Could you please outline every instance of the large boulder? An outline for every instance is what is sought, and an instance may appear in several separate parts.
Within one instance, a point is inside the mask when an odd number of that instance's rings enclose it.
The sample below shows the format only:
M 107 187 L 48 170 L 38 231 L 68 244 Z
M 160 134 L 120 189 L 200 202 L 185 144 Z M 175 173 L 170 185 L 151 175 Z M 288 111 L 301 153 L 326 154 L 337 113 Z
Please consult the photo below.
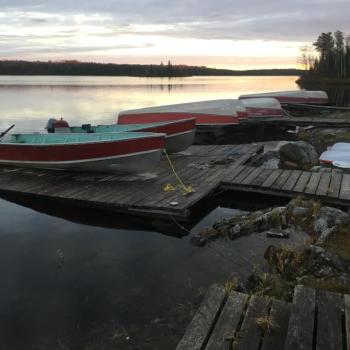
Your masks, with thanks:
M 295 142 L 290 142 L 284 145 L 280 149 L 280 166 L 283 167 L 287 164 L 290 168 L 291 164 L 295 168 L 303 169 L 308 170 L 319 163 L 319 157 L 314 147 L 310 144 L 306 142 L 302 141 Z
M 324 206 L 325 207 L 321 207 L 314 221 L 314 231 L 317 235 L 321 235 L 324 231 L 331 228 L 335 226 L 339 226 L 346 225 L 350 224 L 350 215 L 341 210 L 336 208 Z

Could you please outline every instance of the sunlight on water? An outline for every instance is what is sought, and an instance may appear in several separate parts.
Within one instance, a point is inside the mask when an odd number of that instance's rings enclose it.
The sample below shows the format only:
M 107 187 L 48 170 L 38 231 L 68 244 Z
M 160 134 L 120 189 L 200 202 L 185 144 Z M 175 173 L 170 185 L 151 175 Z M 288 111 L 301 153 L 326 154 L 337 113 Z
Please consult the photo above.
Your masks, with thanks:
M 4 200 L 0 199 L 1 226 L 0 233 L 0 272 L 3 284 L 0 293 L 0 348 L 13 350 L 64 349 L 112 349 L 125 350 L 134 349 L 153 350 L 174 349 L 209 285 L 213 283 L 223 283 L 233 275 L 246 279 L 254 265 L 263 262 L 263 253 L 269 244 L 276 243 L 261 234 L 253 235 L 233 241 L 218 241 L 206 247 L 198 248 L 190 245 L 190 236 L 186 236 L 175 222 L 164 227 L 149 219 L 151 228 L 140 227 L 137 220 L 126 215 L 111 214 L 87 208 L 79 209 L 73 206 L 7 195 Z M 171 103 L 221 98 L 234 98 L 243 93 L 273 90 L 296 89 L 295 77 L 201 77 L 174 79 L 158 79 L 111 77 L 0 77 L 0 101 L 1 107 L 0 130 L 16 122 L 16 131 L 42 131 L 49 117 L 64 117 L 72 124 L 116 122 L 119 110 Z M 191 232 L 197 232 L 224 218 L 238 214 L 238 210 L 218 208 L 196 225 Z
M 278 90 L 293 90 L 299 88 L 295 83 L 296 77 L 212 77 L 164 78 L 107 77 L 98 77 L 22 76 L 18 77 L 0 76 L 0 94 L 1 114 L 0 129 L 4 129 L 11 123 L 16 123 L 16 132 L 29 131 L 42 131 L 48 118 L 53 117 L 57 118 L 62 117 L 68 120 L 71 125 L 79 125 L 83 123 L 115 123 L 120 110 L 130 109 L 158 105 L 205 100 L 227 98 L 237 98 L 240 94 Z

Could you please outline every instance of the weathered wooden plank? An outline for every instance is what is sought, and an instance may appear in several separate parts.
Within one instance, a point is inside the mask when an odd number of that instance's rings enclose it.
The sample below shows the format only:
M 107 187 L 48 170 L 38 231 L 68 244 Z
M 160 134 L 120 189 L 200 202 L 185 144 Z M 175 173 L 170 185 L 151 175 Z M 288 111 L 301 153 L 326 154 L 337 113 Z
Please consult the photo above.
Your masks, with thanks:
M 290 176 L 291 175 L 291 171 L 289 170 L 283 170 L 283 171 L 277 180 L 271 187 L 273 189 L 281 189 L 283 187 Z
M 208 350 L 212 350 L 223 349 L 226 342 L 229 349 L 233 337 L 237 329 L 244 307 L 248 299 L 248 295 L 236 292 L 232 292 L 228 297 L 227 301 L 221 314 L 216 324 L 213 332 L 205 349 Z
M 311 173 L 306 171 L 303 171 L 300 176 L 293 189 L 294 192 L 299 192 L 299 193 L 304 191 L 311 176 Z
M 329 186 L 331 179 L 331 174 L 329 173 L 323 173 L 322 172 L 321 177 L 316 193 L 316 195 L 321 196 L 326 196 L 328 192 Z
M 226 175 L 222 177 L 222 181 L 230 183 L 231 182 L 233 182 L 234 178 L 240 174 L 246 168 L 247 168 L 246 166 L 238 164 L 238 165 L 235 164 L 231 166 L 226 170 Z
M 257 169 L 254 167 L 248 166 L 244 169 L 245 170 L 241 172 L 231 180 L 232 183 L 239 184 L 254 171 Z
M 315 299 L 316 293 L 314 289 L 305 288 L 301 286 L 295 287 L 293 302 L 291 308 L 291 312 L 286 341 L 285 350 L 313 350 L 313 332 L 314 328 L 315 306 Z
M 331 179 L 328 191 L 328 196 L 334 198 L 338 198 L 339 196 L 340 189 L 342 180 L 342 174 L 337 172 L 333 170 Z
M 283 171 L 284 170 L 279 169 L 275 169 L 264 182 L 261 186 L 264 187 L 268 188 L 272 186 L 275 181 L 276 181 Z
M 291 307 L 288 303 L 278 300 L 273 300 L 271 308 L 270 315 L 273 325 L 270 331 L 265 333 L 261 350 L 284 349 L 289 322 Z
M 245 185 L 249 184 L 254 180 L 255 180 L 258 175 L 264 170 L 264 168 L 258 167 L 257 168 L 242 180 L 241 184 Z
M 322 173 L 312 173 L 312 174 L 308 183 L 305 189 L 305 194 L 315 194 L 317 190 Z
M 282 190 L 285 191 L 292 191 L 302 172 L 301 170 L 292 170 L 290 175 L 286 182 L 285 183 L 282 187 Z
M 344 298 L 341 294 L 323 291 L 319 289 L 318 293 L 317 304 L 318 308 L 317 323 L 317 333 L 316 350 L 342 350 L 343 346 L 342 341 L 343 341 L 342 330 L 342 314 L 344 307 Z
M 271 169 L 264 169 L 263 172 L 262 172 L 248 185 L 253 186 L 261 186 L 271 174 L 274 171 Z
M 252 296 L 251 300 L 246 313 L 241 329 L 239 330 L 239 334 L 238 339 L 234 342 L 233 347 L 234 350 L 258 350 L 260 342 L 262 337 L 262 333 L 257 323 L 257 319 L 260 317 L 265 317 L 268 313 L 268 306 L 269 302 L 267 298 Z
M 346 337 L 347 349 L 349 350 L 350 348 L 350 295 L 344 295 L 345 311 L 345 325 Z
M 350 174 L 344 174 L 342 180 L 342 182 L 340 190 L 339 199 L 348 200 L 350 200 Z
M 156 206 L 164 206 L 164 204 L 169 205 L 168 203 L 174 201 L 178 202 L 177 208 L 183 208 L 188 207 L 197 202 L 204 197 L 215 190 L 219 185 L 220 181 L 220 177 L 217 176 L 216 172 L 214 172 L 209 176 L 201 179 L 197 182 L 188 182 L 187 185 L 189 184 L 193 186 L 196 192 L 190 194 L 186 196 L 182 193 L 185 192 L 181 189 L 174 193 L 172 197 L 166 197 L 165 199 L 158 202 Z
M 225 301 L 225 296 L 226 294 L 224 289 L 217 286 L 212 286 L 209 290 L 205 298 L 192 320 L 183 337 L 177 346 L 175 350 L 197 350 L 204 349 L 217 317 L 218 316 Z

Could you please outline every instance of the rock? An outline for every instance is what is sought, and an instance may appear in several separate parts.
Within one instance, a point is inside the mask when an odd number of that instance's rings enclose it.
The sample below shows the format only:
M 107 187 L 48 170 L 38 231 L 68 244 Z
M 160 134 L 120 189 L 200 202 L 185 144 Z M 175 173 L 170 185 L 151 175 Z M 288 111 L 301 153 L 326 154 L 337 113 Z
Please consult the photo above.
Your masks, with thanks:
M 341 225 L 350 224 L 350 216 L 346 213 L 339 209 L 331 207 L 323 206 L 319 211 L 314 221 L 314 232 L 318 235 L 320 235 L 327 229 L 337 225 L 337 226 Z
M 306 142 L 302 141 L 295 142 L 290 142 L 282 146 L 279 151 L 280 155 L 281 164 L 285 164 L 288 162 L 297 164 L 297 167 L 301 169 L 309 169 L 313 166 L 318 165 L 319 159 L 318 155 L 314 147 L 310 144 Z
M 312 172 L 319 172 L 322 168 L 322 166 L 321 166 L 317 165 L 319 166 L 314 166 L 309 170 Z
M 320 168 L 319 172 L 324 173 L 331 173 L 332 172 L 332 168 L 328 167 L 321 167 L 321 170 Z
M 314 275 L 317 277 L 325 277 L 329 278 L 330 277 L 334 277 L 334 272 L 332 268 L 333 267 L 327 266 L 324 267 L 319 269 L 320 270 L 315 271 Z
M 334 234 L 335 234 L 338 228 L 337 226 L 333 226 L 333 227 L 325 229 L 321 234 L 319 238 L 318 238 L 316 243 L 317 245 L 321 245 L 329 238 Z
M 299 217 L 301 216 L 303 217 L 308 215 L 309 211 L 309 209 L 304 207 L 294 207 L 292 211 L 292 215 L 295 217 Z
M 307 252 L 311 253 L 312 254 L 317 255 L 322 254 L 326 252 L 325 249 L 322 248 L 318 246 L 315 245 L 311 245 L 307 247 Z
M 309 261 L 307 270 L 317 277 L 334 277 L 340 273 L 349 272 L 349 262 L 341 258 L 337 255 L 315 245 L 311 245 L 305 250 L 309 255 Z M 332 268 L 332 273 L 331 271 L 328 267 Z

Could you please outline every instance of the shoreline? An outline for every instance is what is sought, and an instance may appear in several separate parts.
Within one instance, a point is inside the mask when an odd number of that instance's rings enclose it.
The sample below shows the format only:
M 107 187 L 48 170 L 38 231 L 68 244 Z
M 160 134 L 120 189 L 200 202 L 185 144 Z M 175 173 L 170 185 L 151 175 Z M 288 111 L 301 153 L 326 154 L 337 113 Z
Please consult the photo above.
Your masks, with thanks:
M 344 79 L 334 79 L 323 77 L 314 77 L 316 78 L 310 77 L 305 77 L 301 76 L 294 82 L 299 85 L 312 84 L 320 85 L 325 86 L 323 85 L 336 86 L 340 86 L 344 87 L 345 86 L 349 86 L 350 88 L 350 78 Z

